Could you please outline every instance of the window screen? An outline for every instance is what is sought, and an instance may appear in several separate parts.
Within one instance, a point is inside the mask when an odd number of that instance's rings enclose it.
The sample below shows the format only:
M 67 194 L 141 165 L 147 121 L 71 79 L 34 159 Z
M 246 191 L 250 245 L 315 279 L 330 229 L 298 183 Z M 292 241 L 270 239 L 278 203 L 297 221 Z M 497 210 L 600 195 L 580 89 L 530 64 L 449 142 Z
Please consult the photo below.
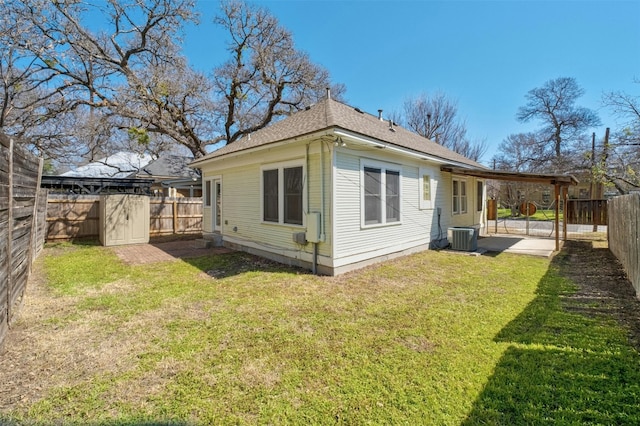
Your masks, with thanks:
M 303 174 L 302 167 L 296 167 L 292 168 L 284 168 L 284 223 L 302 225 L 303 221 Z
M 278 169 L 273 170 L 263 170 L 263 220 L 271 222 L 279 222 L 278 201 Z

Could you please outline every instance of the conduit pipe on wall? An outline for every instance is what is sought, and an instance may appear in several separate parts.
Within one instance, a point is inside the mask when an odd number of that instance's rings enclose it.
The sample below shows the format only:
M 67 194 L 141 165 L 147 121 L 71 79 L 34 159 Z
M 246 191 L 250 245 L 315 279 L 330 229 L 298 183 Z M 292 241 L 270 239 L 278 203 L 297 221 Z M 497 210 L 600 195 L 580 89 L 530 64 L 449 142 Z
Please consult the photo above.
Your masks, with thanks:
M 311 142 L 306 144 L 305 153 L 306 175 L 307 204 L 306 208 L 306 212 L 310 213 L 310 181 L 309 176 L 310 172 L 309 165 L 309 150 Z M 315 276 L 317 273 L 317 243 L 313 243 L 312 268 L 312 272 Z M 307 230 L 308 228 L 308 222 L 307 224 Z

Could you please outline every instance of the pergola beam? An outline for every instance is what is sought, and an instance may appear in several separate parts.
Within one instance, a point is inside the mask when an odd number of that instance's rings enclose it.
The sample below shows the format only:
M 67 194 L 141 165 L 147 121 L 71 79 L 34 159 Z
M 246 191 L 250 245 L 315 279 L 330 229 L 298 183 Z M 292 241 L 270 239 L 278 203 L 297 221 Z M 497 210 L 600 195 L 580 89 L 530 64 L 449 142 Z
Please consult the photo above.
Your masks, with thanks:
M 513 181 L 548 184 L 553 185 L 557 184 L 564 185 L 576 185 L 580 182 L 572 175 L 566 174 L 549 174 L 527 173 L 502 171 L 476 168 L 466 168 L 454 166 L 442 165 L 440 170 L 458 175 L 462 175 L 478 177 L 488 179 Z
M 559 236 L 559 204 L 561 197 L 566 205 L 568 186 L 572 185 L 576 185 L 580 182 L 572 175 L 566 174 L 541 174 L 501 171 L 488 169 L 476 168 L 466 168 L 454 166 L 442 165 L 441 171 L 447 172 L 457 175 L 477 177 L 486 179 L 512 181 L 554 185 L 555 213 L 555 250 L 560 251 Z M 565 242 L 567 237 L 566 224 L 566 213 L 564 216 L 564 228 L 563 235 Z

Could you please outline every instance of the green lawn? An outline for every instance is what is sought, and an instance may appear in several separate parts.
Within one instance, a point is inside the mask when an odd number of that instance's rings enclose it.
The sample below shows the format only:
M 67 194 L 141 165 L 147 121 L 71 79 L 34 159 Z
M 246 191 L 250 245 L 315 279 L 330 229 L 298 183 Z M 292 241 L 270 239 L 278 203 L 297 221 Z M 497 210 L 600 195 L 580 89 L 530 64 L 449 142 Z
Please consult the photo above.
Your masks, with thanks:
M 531 215 L 528 219 L 539 221 L 555 220 L 555 210 L 551 210 L 537 209 L 535 214 Z M 523 214 L 512 218 L 512 213 L 511 209 L 499 208 L 497 213 L 498 215 L 498 219 L 509 219 L 518 218 L 523 220 L 526 218 Z M 563 220 L 563 215 L 562 210 L 559 214 L 559 220 Z
M 38 327 L 50 342 L 41 357 L 67 353 L 74 361 L 56 371 L 43 398 L 0 413 L 0 423 L 99 425 L 176 424 L 425 424 L 432 425 L 523 424 L 640 424 L 640 355 L 628 344 L 625 332 L 612 319 L 567 311 L 559 300 L 576 289 L 547 259 L 504 254 L 476 257 L 429 251 L 335 278 L 313 276 L 260 261 L 240 253 L 135 267 L 123 265 L 109 249 L 95 246 L 82 246 L 49 252 L 37 265 L 46 271 L 49 296 L 56 308 L 41 318 Z

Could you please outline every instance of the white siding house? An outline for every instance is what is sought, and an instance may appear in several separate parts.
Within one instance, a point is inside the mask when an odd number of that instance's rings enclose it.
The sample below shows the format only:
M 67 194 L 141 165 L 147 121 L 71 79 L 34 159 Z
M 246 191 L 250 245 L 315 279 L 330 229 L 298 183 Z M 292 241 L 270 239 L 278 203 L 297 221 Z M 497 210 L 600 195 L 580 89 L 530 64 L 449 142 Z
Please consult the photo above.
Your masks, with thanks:
M 474 177 L 454 175 L 440 170 L 442 165 L 477 169 L 483 166 L 394 124 L 331 99 L 327 99 L 193 162 L 191 166 L 202 169 L 204 209 L 203 229 L 205 234 L 226 246 L 246 251 L 286 263 L 309 268 L 320 273 L 334 275 L 389 258 L 425 249 L 447 237 L 447 228 L 451 226 L 483 226 L 484 182 Z

